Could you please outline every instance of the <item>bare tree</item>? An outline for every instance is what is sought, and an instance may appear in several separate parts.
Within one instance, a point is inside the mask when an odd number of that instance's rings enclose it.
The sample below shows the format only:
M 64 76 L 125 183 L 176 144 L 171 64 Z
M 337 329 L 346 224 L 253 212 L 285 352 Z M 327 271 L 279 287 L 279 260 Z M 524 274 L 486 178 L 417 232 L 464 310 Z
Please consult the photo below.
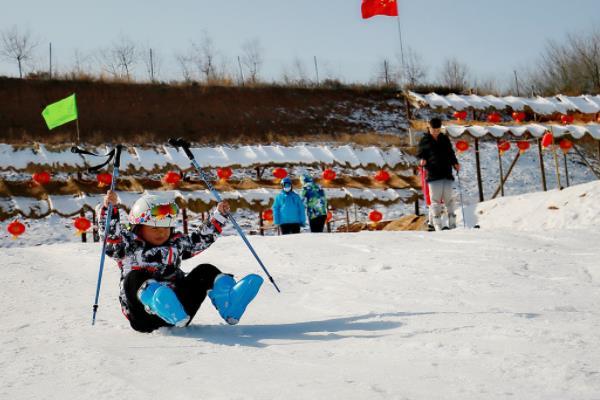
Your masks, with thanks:
M 132 79 L 133 69 L 139 58 L 137 46 L 131 40 L 126 37 L 121 37 L 109 47 L 100 51 L 100 60 L 103 70 L 110 74 L 116 78 L 121 78 L 125 77 L 128 81 Z
M 207 84 L 215 80 L 216 80 L 216 64 L 217 52 L 212 39 L 205 30 L 199 43 L 192 42 L 191 60 L 192 60 Z
M 460 62 L 455 58 L 446 59 L 441 70 L 440 75 L 440 83 L 445 86 L 458 90 L 464 90 L 468 85 L 468 81 L 469 71 L 468 67 L 464 64 Z
M 185 82 L 192 82 L 194 78 L 193 70 L 194 66 L 193 57 L 190 55 L 181 54 L 177 54 L 176 57 L 177 62 L 180 68 Z
M 243 65 L 247 68 L 248 72 L 247 78 L 250 83 L 255 84 L 258 82 L 258 76 L 263 63 L 263 52 L 259 40 L 255 38 L 244 43 L 242 47 L 242 58 L 241 58 Z
M 32 60 L 34 53 L 34 51 L 38 44 L 33 38 L 29 30 L 22 32 L 15 26 L 10 29 L 3 31 L 0 36 L 1 41 L 0 56 L 4 59 L 11 61 L 16 61 L 19 69 L 19 77 L 23 78 L 23 64 Z
M 415 51 L 412 48 L 408 47 L 404 58 L 404 71 L 399 71 L 403 81 L 407 84 L 409 88 L 414 87 L 418 85 L 423 83 L 427 75 L 427 68 L 423 62 L 422 57 Z
M 308 74 L 304 62 L 297 56 L 293 61 L 290 67 L 285 67 L 282 73 L 282 78 L 283 82 L 287 85 L 294 85 L 302 87 L 307 87 L 309 84 Z
M 595 30 L 589 33 L 581 35 L 569 34 L 564 42 L 548 41 L 534 69 L 530 70 L 527 76 L 527 84 L 536 88 L 541 94 L 550 95 L 558 93 L 575 94 L 588 93 L 600 93 L 600 30 Z
M 397 86 L 399 80 L 401 76 L 401 68 L 395 66 L 391 64 L 389 60 L 383 59 L 377 63 L 376 70 L 375 83 L 379 85 L 386 86 L 390 87 Z

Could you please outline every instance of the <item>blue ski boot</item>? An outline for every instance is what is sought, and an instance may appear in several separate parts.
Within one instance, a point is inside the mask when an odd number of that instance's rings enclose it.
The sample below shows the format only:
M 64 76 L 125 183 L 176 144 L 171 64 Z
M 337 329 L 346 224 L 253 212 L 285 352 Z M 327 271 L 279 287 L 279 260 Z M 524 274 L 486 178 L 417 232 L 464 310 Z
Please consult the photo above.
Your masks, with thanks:
M 263 282 L 263 278 L 255 274 L 248 275 L 236 283 L 231 275 L 221 274 L 216 277 L 212 290 L 208 290 L 208 296 L 217 310 L 218 310 L 220 315 L 228 324 L 233 325 L 237 324 L 245 311 L 247 306 L 254 298 L 258 292 Z
M 172 288 L 151 279 L 144 282 L 138 291 L 137 296 L 140 301 L 145 307 L 146 311 L 159 317 L 168 323 L 175 326 L 180 327 L 186 326 L 190 320 L 181 303 Z

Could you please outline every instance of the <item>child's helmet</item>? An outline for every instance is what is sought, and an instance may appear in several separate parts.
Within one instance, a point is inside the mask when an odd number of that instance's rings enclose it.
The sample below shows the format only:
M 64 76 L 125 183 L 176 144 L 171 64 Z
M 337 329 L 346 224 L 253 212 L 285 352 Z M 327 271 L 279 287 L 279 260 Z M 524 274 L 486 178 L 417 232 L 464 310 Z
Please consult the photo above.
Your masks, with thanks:
M 173 198 L 168 196 L 162 195 L 145 194 L 134 203 L 128 217 L 130 224 L 135 225 L 141 224 L 156 227 L 174 227 L 177 219 L 179 208 Z
M 286 177 L 281 180 L 281 185 L 282 187 L 289 186 L 291 187 L 292 186 L 292 182 L 290 178 L 288 177 Z
M 314 181 L 312 176 L 310 174 L 306 173 L 304 174 L 303 174 L 301 178 L 304 185 L 305 184 L 312 183 Z

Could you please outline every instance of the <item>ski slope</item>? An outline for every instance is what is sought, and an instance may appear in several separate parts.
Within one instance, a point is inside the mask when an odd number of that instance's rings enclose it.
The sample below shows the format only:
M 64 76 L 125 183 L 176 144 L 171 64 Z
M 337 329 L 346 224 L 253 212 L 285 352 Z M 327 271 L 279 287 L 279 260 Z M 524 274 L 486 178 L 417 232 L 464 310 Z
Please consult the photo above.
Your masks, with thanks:
M 100 244 L 64 243 L 25 247 L 0 248 L 2 283 L 0 294 L 0 399 L 308 399 L 338 398 L 354 399 L 597 399 L 600 392 L 600 229 L 600 181 L 546 194 L 546 198 L 580 202 L 580 214 L 593 219 L 587 224 L 561 222 L 527 229 L 514 221 L 501 227 L 498 221 L 507 219 L 493 212 L 501 207 L 514 213 L 529 211 L 539 222 L 546 213 L 535 194 L 503 198 L 476 206 L 486 212 L 478 214 L 481 230 L 465 229 L 435 233 L 419 232 L 363 232 L 356 234 L 307 234 L 283 237 L 254 237 L 250 239 L 282 290 L 279 295 L 267 281 L 238 326 L 227 326 L 209 302 L 204 304 L 188 329 L 162 329 L 151 334 L 140 334 L 130 329 L 118 306 L 118 270 L 109 259 L 104 273 L 97 324 L 90 324 L 98 267 Z M 186 270 L 207 261 L 239 276 L 260 269 L 238 237 L 226 235 L 198 257 L 183 263 Z

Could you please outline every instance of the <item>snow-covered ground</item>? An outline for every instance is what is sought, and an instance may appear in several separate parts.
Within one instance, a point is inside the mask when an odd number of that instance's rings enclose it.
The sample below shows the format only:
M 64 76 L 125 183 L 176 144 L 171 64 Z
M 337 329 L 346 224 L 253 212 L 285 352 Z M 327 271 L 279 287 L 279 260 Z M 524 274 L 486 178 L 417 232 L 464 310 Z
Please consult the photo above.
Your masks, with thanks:
M 324 398 L 363 399 L 598 399 L 600 388 L 600 247 L 600 181 L 563 190 L 546 193 L 542 202 L 539 194 L 500 199 L 479 205 L 481 230 L 463 229 L 438 233 L 416 232 L 364 232 L 356 234 L 309 234 L 280 237 L 251 237 L 251 241 L 283 291 L 279 295 L 267 281 L 238 326 L 225 326 L 210 303 L 204 304 L 189 329 L 161 329 L 151 335 L 132 332 L 118 307 L 118 273 L 111 260 L 106 266 L 96 327 L 90 325 L 100 249 L 99 244 L 68 243 L 0 249 L 2 284 L 0 292 L 0 399 L 191 399 L 319 399 Z M 238 237 L 226 235 L 200 256 L 183 263 L 186 270 L 203 261 L 240 276 L 260 269 Z M 509 218 L 520 213 L 541 222 L 545 217 L 558 222 L 532 228 Z

